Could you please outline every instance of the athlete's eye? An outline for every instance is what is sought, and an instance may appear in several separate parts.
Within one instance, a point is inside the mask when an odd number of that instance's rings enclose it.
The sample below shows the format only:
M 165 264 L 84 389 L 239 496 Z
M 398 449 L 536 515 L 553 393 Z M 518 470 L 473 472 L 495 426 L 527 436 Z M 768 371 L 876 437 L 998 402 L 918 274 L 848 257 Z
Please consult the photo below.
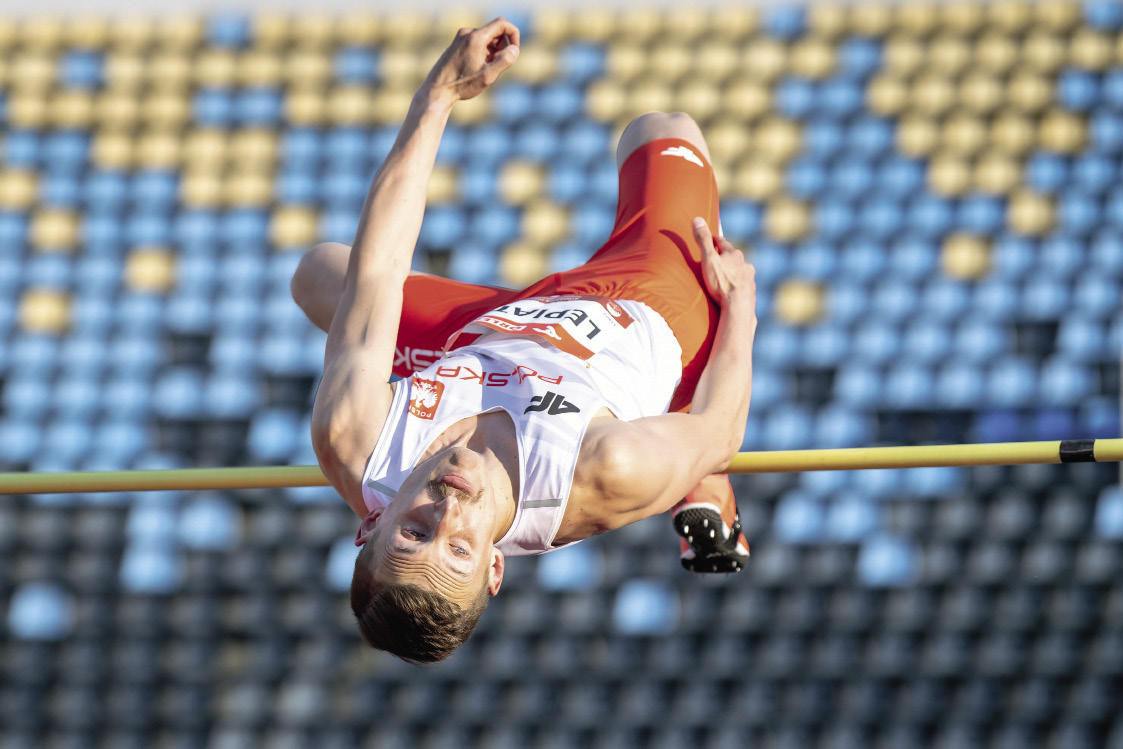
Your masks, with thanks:
M 404 529 L 403 532 L 414 537 L 414 538 L 419 539 L 424 535 L 417 531 L 410 529 Z
M 455 552 L 462 555 L 467 556 L 469 552 L 465 549 L 461 547 L 454 547 Z

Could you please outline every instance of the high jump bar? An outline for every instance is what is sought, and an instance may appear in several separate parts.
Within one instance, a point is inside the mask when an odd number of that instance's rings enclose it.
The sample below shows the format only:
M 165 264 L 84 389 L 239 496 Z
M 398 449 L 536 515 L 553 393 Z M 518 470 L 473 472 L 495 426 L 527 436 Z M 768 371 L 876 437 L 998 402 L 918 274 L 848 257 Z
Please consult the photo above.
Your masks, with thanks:
M 934 467 L 1123 461 L 1123 438 L 1108 439 L 881 447 L 749 452 L 737 454 L 725 472 L 731 474 Z M 170 490 L 218 490 L 329 486 L 318 466 L 262 466 L 242 467 L 47 473 L 0 473 L 0 494 L 32 494 L 153 491 Z

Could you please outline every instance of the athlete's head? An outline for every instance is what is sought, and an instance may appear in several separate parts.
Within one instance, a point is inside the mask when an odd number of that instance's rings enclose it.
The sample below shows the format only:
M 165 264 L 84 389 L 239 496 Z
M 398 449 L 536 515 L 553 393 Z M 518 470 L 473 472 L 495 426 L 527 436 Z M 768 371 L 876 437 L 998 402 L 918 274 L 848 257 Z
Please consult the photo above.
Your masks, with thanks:
M 471 449 L 458 446 L 445 449 L 422 463 L 406 478 L 391 505 L 370 512 L 362 522 L 356 542 L 363 547 L 357 558 L 351 588 L 351 603 L 364 640 L 370 645 L 412 662 L 433 662 L 445 659 L 472 634 L 489 600 L 500 589 L 504 567 L 503 554 L 493 545 L 504 529 L 503 502 L 509 501 L 509 479 L 504 486 L 502 468 Z

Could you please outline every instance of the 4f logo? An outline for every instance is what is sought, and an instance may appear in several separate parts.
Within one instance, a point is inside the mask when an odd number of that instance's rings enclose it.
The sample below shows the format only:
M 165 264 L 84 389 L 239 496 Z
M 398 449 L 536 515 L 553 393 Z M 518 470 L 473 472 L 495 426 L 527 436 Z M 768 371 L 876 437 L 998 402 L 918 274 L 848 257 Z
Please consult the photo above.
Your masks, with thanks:
M 549 390 L 545 395 L 532 397 L 530 406 L 525 409 L 524 413 L 544 411 L 551 415 L 557 415 L 580 412 L 580 408 L 571 402 L 565 400 L 564 396 L 559 395 Z

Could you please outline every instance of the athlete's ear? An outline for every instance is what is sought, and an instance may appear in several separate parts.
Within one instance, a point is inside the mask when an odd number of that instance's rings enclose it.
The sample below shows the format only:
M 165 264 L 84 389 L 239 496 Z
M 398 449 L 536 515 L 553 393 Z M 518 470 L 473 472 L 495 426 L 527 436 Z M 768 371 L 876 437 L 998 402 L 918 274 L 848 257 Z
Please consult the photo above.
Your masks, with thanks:
M 505 566 L 505 561 L 504 556 L 501 551 L 493 548 L 491 552 L 491 564 L 488 571 L 489 577 L 489 583 L 488 588 L 490 595 L 495 596 L 499 591 L 503 578 Z
M 383 513 L 385 508 L 377 508 L 370 511 L 362 520 L 356 536 L 355 545 L 362 548 L 369 540 L 376 527 L 378 519 Z

